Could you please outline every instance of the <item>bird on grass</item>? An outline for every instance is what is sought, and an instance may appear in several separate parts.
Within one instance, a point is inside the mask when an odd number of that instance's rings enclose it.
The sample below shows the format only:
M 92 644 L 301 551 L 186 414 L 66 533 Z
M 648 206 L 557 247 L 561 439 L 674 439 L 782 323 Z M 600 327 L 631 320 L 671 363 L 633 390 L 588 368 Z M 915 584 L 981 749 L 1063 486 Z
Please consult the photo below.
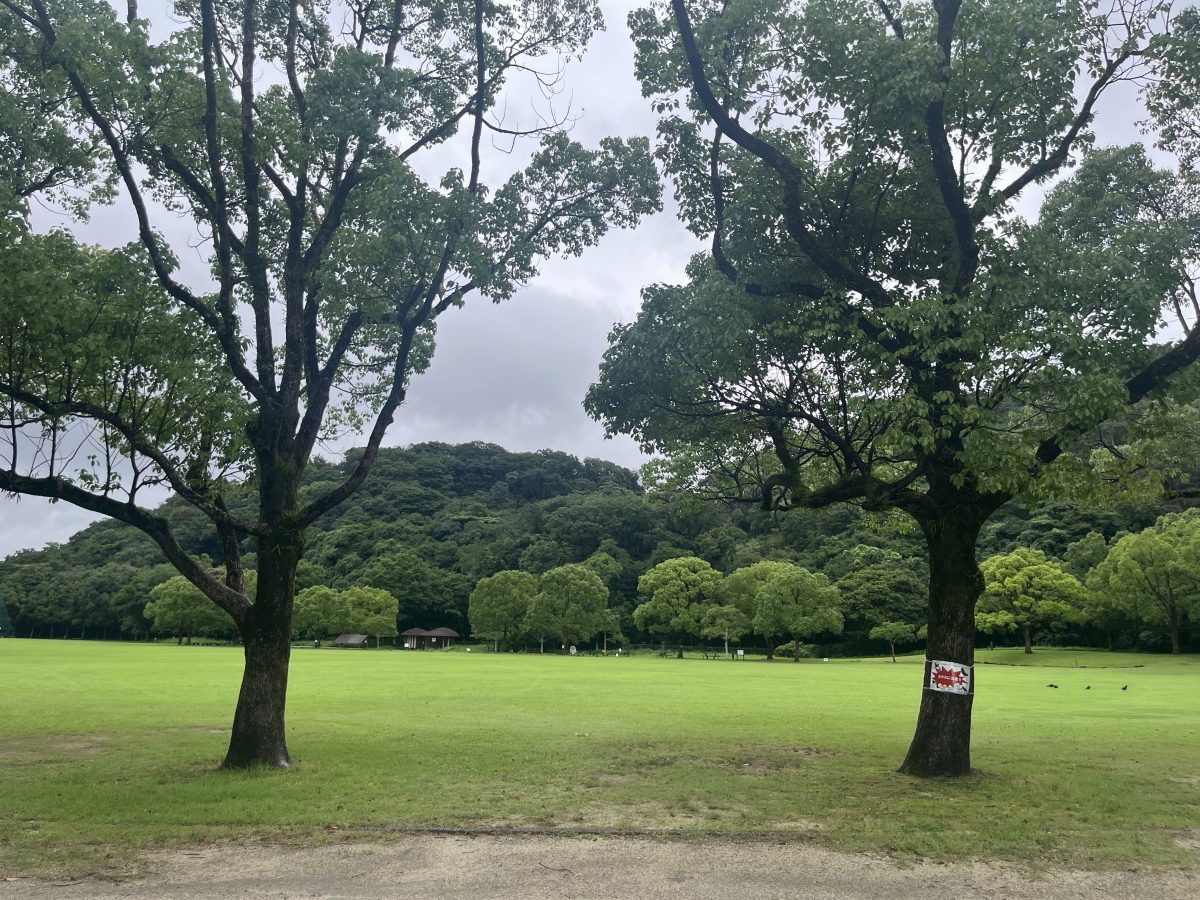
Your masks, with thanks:
M 1049 688 L 1053 688 L 1057 689 L 1059 687 L 1057 684 L 1051 683 L 1046 685 Z
M 1124 685 L 1123 685 L 1121 689 L 1123 691 L 1127 691 L 1128 687 L 1128 684 Z
M 1091 689 L 1091 685 L 1087 685 L 1085 688 L 1085 690 L 1089 690 Z

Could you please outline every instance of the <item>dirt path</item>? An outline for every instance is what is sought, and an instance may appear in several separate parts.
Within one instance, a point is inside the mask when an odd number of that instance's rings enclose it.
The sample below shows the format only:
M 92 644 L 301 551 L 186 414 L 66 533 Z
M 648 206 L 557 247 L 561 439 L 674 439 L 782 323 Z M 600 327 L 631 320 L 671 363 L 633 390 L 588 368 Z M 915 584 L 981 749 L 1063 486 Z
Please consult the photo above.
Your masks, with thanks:
M 0 899 L 113 900 L 138 897 L 226 900 L 245 898 L 469 898 L 537 900 L 544 898 L 654 898 L 788 900 L 946 900 L 1043 898 L 1193 900 L 1200 896 L 1200 872 L 1032 873 L 1021 868 L 990 864 L 921 864 L 903 867 L 881 857 L 840 853 L 795 843 L 595 838 L 410 835 L 384 843 L 356 843 L 303 848 L 265 844 L 238 845 L 154 854 L 146 858 L 146 877 L 119 883 L 96 881 L 66 882 L 0 881 Z

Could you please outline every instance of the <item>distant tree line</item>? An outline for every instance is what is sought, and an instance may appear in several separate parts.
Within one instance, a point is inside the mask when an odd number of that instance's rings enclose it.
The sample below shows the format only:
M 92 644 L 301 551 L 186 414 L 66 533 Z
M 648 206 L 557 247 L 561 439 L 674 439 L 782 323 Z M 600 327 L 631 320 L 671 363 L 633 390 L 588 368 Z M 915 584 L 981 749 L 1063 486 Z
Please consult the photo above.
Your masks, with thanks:
M 625 642 L 747 647 L 801 654 L 809 644 L 833 654 L 912 650 L 921 644 L 928 581 L 923 542 L 897 521 L 848 507 L 779 516 L 751 506 L 703 503 L 684 496 L 642 492 L 635 474 L 612 463 L 555 452 L 511 453 L 491 444 L 426 444 L 384 451 L 359 495 L 318 522 L 299 570 L 293 637 L 319 641 L 350 631 L 388 640 L 407 628 L 445 626 L 505 648 L 557 651 L 572 644 L 595 646 Z M 1086 512 L 1061 505 L 1004 508 L 984 529 L 980 553 L 988 587 L 975 621 L 984 640 L 1058 643 L 1179 651 L 1197 648 L 1200 619 L 1200 512 L 1134 501 Z M 175 574 L 144 535 L 119 523 L 103 520 L 56 546 L 14 554 L 0 564 L 0 594 L 18 636 L 114 639 L 233 637 L 232 621 Z M 220 550 L 188 507 L 170 502 L 161 509 L 191 551 L 220 564 Z M 353 451 L 340 463 L 314 463 L 305 489 L 317 494 L 356 464 Z M 252 576 L 256 561 L 247 548 L 246 567 Z

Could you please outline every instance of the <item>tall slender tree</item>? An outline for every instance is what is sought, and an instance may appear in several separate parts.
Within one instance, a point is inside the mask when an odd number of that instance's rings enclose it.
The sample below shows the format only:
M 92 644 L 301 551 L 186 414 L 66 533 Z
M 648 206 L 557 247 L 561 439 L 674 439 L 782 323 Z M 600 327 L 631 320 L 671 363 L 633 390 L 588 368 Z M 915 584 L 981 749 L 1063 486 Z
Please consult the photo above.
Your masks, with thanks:
M 224 766 L 289 765 L 284 716 L 295 578 L 309 526 L 361 486 L 406 393 L 409 377 L 429 364 L 436 320 L 472 299 L 505 300 L 549 254 L 576 254 L 614 226 L 627 226 L 658 206 L 658 181 L 644 140 L 604 139 L 595 150 L 573 143 L 552 114 L 527 129 L 495 113 L 527 76 L 543 91 L 555 91 L 563 73 L 542 63 L 577 56 L 601 22 L 594 2 L 350 2 L 185 0 L 152 12 L 131 0 L 121 16 L 107 0 L 0 0 L 0 64 L 6 96 L 0 110 L 42 115 L 86 150 L 83 161 L 50 145 L 36 176 L 8 188 L 7 195 L 26 196 L 92 162 L 98 179 L 82 188 L 121 191 L 138 238 L 132 246 L 107 253 L 79 246 L 65 232 L 37 236 L 10 216 L 0 256 L 0 396 L 3 402 L 0 490 L 60 499 L 134 525 L 151 536 L 178 570 L 235 621 L 245 648 L 245 670 Z M 165 520 L 140 504 L 148 487 L 166 486 L 209 520 L 222 548 L 223 579 L 214 577 L 182 548 Z M 301 478 L 319 439 L 361 427 L 367 444 L 345 481 L 302 495 Z M 490 189 L 484 181 L 487 136 L 508 142 L 530 136 L 537 142 L 523 169 Z M 246 539 L 257 554 L 257 592 L 247 593 L 241 559 Z M 251 513 L 231 513 L 234 490 L 252 492 Z M 205 275 L 180 268 L 198 249 L 206 259 Z M 180 235 L 179 219 L 195 224 Z
M 975 552 L 980 528 L 1006 501 L 1058 494 L 1084 480 L 1085 461 L 1070 451 L 1078 438 L 1134 404 L 1165 396 L 1200 353 L 1189 261 L 1198 258 L 1195 208 L 1179 178 L 1150 164 L 1139 147 L 1085 155 L 1074 179 L 1053 190 L 1037 225 L 1018 217 L 1014 206 L 1031 188 L 1061 174 L 1093 144 L 1089 126 L 1107 91 L 1118 82 L 1172 77 L 1161 63 L 1161 5 L 1119 1 L 1112 16 L 1075 0 L 884 2 L 880 0 L 664 0 L 632 15 L 639 78 L 661 117 L 659 152 L 690 228 L 711 241 L 711 253 L 692 262 L 688 285 L 648 287 L 639 319 L 616 330 L 587 407 L 613 432 L 630 433 L 665 456 L 671 485 L 751 501 L 776 509 L 849 503 L 910 514 L 926 539 L 929 560 L 928 651 L 932 659 L 972 665 L 975 604 L 984 587 Z M 921 777 L 969 773 L 972 695 L 923 689 L 915 734 L 901 770 Z M 1153 342 L 1165 314 L 1176 322 L 1175 337 Z M 1175 91 L 1172 110 L 1195 105 L 1195 96 Z

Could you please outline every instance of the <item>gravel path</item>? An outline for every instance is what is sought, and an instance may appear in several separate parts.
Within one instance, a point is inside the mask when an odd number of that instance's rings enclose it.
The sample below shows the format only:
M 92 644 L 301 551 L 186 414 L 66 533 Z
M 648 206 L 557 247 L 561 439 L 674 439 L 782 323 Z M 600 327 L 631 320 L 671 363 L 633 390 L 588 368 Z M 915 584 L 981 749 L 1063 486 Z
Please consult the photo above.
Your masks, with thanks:
M 796 843 L 600 838 L 407 835 L 384 843 L 351 843 L 305 848 L 255 843 L 147 855 L 144 878 L 124 882 L 0 880 L 0 900 L 166 898 L 219 900 L 271 898 L 487 898 L 491 900 L 535 900 L 569 898 L 728 900 L 747 897 L 756 900 L 945 900 L 1050 898 L 1193 900 L 1200 897 L 1200 872 L 1030 872 L 1020 867 L 991 864 L 920 864 L 903 867 L 883 857 L 840 853 Z

